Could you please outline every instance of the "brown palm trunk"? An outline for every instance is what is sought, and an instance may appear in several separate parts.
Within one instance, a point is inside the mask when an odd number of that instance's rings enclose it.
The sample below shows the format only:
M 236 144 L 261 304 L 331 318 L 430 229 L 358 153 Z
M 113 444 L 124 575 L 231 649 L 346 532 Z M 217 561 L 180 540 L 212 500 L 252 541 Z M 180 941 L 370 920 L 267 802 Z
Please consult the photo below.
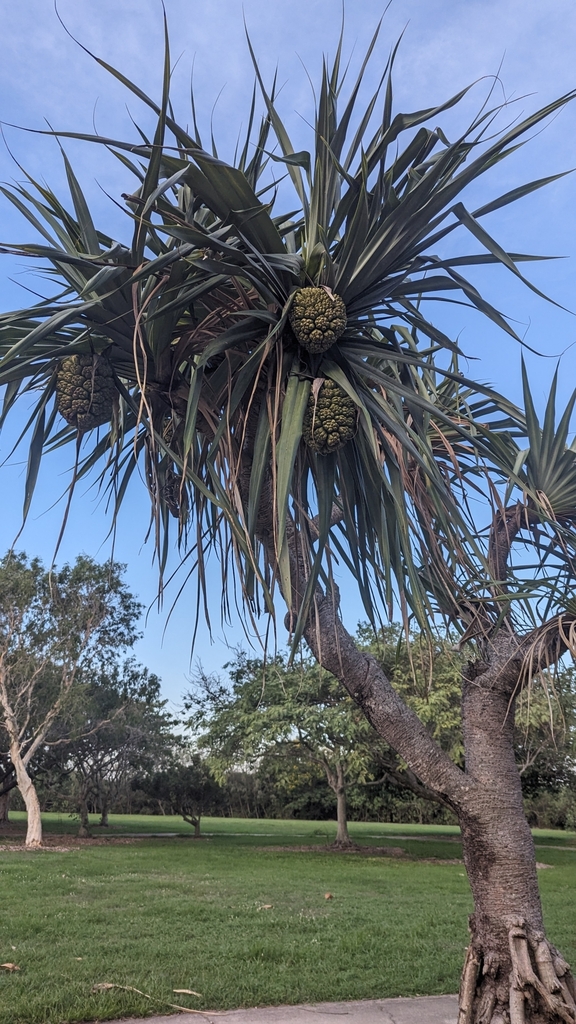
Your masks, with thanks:
M 566 963 L 545 937 L 533 839 L 523 809 L 520 777 L 514 757 L 513 737 L 514 719 L 514 696 L 519 678 L 519 665 L 512 640 L 495 649 L 493 665 L 472 666 L 463 691 L 463 719 L 467 774 L 479 785 L 472 805 L 459 811 L 465 863 L 474 899 L 474 912 L 470 920 L 471 937 L 461 983 L 459 1024 L 497 1024 L 509 1020 L 511 1024 L 552 1024 L 576 1021 L 575 985 Z
M 430 736 L 420 719 L 404 702 L 374 658 L 358 648 L 339 617 L 337 591 L 325 594 L 317 590 L 313 609 L 303 634 L 318 664 L 337 677 L 380 736 L 402 756 L 416 777 L 457 813 L 461 825 L 465 861 L 474 899 L 470 941 L 462 975 L 458 1024 L 576 1024 L 576 985 L 568 965 L 545 937 L 537 880 L 534 845 L 522 806 L 521 787 L 513 749 L 514 699 L 526 664 L 533 664 L 524 643 L 503 623 L 494 640 L 485 642 L 485 660 L 471 665 L 463 689 L 463 716 L 466 768 L 463 772 Z M 306 549 L 292 523 L 288 523 L 287 532 L 292 582 L 292 600 L 286 623 L 292 629 L 310 572 Z M 510 539 L 509 523 L 504 521 L 503 554 L 498 549 L 493 578 L 502 579 Z M 276 563 L 269 546 L 271 566 Z
M 486 662 L 473 665 L 464 686 L 463 709 L 466 769 L 463 773 L 435 744 L 416 715 L 404 704 L 375 660 L 358 649 L 340 621 L 332 599 L 318 599 L 314 621 L 304 634 L 319 663 L 338 677 L 377 731 L 405 760 L 424 785 L 441 795 L 457 814 L 461 825 L 465 861 L 474 900 L 470 942 L 462 976 L 458 1024 L 576 1024 L 576 987 L 568 965 L 545 937 L 537 880 L 534 844 L 522 807 L 521 785 L 513 751 L 514 696 L 522 668 L 518 639 L 505 634 L 490 647 Z

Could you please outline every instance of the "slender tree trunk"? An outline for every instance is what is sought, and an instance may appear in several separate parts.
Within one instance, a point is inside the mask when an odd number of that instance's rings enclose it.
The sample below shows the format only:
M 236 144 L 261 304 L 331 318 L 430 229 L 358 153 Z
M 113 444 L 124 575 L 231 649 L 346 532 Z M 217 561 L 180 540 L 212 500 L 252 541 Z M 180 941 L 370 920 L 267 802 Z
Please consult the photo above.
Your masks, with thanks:
M 9 756 L 15 773 L 17 786 L 23 799 L 27 815 L 27 831 L 25 843 L 27 847 L 34 848 L 42 845 L 42 827 L 40 805 L 35 787 L 27 771 L 26 763 L 22 756 L 18 728 L 14 714 L 7 697 L 4 677 L 0 690 L 3 713 L 3 725 L 8 735 L 9 741 Z
M 1 795 L 0 796 L 0 826 L 4 824 L 9 822 L 9 812 L 10 796 L 11 790 Z
M 82 796 L 79 802 L 79 809 L 80 825 L 78 835 L 81 838 L 90 838 L 91 834 L 90 831 L 90 827 L 88 805 L 87 799 L 83 796 Z
M 27 771 L 19 749 L 19 745 L 11 742 L 10 756 L 16 772 L 17 784 L 25 805 L 27 816 L 27 831 L 25 845 L 30 848 L 36 848 L 42 846 L 42 826 L 40 805 L 35 787 Z
M 347 820 L 347 814 L 346 791 L 344 786 L 338 788 L 336 795 L 337 797 L 337 833 L 335 842 L 335 846 L 344 847 L 352 845 L 348 831 Z
M 184 821 L 194 827 L 194 838 L 201 838 L 201 819 L 200 815 L 188 815 L 181 812 Z
M 349 848 L 354 845 L 351 840 L 348 832 L 346 787 L 345 774 L 341 763 L 338 761 L 337 766 L 336 773 L 331 784 L 336 796 L 337 802 L 337 834 L 333 846 L 337 848 Z
M 103 802 L 101 806 L 101 813 L 99 825 L 102 827 L 108 827 L 109 825 L 108 815 L 109 815 L 107 803 Z

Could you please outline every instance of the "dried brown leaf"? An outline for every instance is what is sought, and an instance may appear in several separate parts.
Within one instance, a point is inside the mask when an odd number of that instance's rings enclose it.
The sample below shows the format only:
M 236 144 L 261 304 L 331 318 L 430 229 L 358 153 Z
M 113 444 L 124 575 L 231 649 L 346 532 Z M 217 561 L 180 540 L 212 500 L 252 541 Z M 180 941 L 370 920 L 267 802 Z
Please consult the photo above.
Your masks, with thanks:
M 21 969 L 17 964 L 7 962 L 7 963 L 0 964 L 0 968 L 2 968 L 10 972 L 20 971 Z

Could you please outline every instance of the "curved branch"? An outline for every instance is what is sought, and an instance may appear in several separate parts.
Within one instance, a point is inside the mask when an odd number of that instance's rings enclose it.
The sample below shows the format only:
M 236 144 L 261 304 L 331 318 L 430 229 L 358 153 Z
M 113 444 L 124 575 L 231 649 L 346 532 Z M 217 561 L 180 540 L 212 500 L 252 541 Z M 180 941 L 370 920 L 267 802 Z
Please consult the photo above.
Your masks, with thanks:
M 538 517 L 535 511 L 519 500 L 515 505 L 497 510 L 493 518 L 490 533 L 488 555 L 488 562 L 491 575 L 493 579 L 499 582 L 498 593 L 507 593 L 505 582 L 508 568 L 508 562 L 512 546 L 519 532 L 523 529 L 528 529 L 538 521 Z
M 344 512 L 342 507 L 336 503 L 333 503 L 330 518 L 330 528 L 341 522 L 344 517 Z M 309 521 L 309 527 L 313 539 L 318 539 L 319 535 L 319 517 L 317 515 Z
M 380 779 L 364 783 L 365 786 L 374 786 L 381 785 L 387 781 L 392 782 L 395 787 L 407 789 L 419 797 L 452 809 L 450 802 L 443 796 L 422 785 L 415 776 L 409 769 L 404 772 L 389 766 L 384 769 L 384 774 Z
M 337 677 L 364 713 L 376 731 L 401 755 L 417 778 L 433 791 L 441 796 L 453 807 L 470 806 L 477 784 L 457 766 L 430 735 L 417 715 L 405 704 L 384 673 L 375 658 L 358 650 L 352 638 L 345 629 L 330 598 L 317 596 L 312 614 L 303 634 L 318 663 Z
M 417 715 L 403 702 L 374 657 L 359 650 L 339 617 L 337 595 L 326 595 L 317 587 L 303 635 L 318 663 L 337 678 L 364 713 L 373 727 L 407 763 L 410 769 L 421 782 L 448 802 L 454 808 L 470 807 L 478 784 L 457 766 L 430 735 Z M 309 546 L 292 519 L 287 519 L 286 534 L 290 563 L 292 597 L 286 620 L 287 629 L 292 630 L 302 603 L 310 573 Z M 274 548 L 269 535 L 262 538 L 268 561 L 273 569 L 277 568 Z M 341 518 L 341 510 L 334 505 L 332 512 Z

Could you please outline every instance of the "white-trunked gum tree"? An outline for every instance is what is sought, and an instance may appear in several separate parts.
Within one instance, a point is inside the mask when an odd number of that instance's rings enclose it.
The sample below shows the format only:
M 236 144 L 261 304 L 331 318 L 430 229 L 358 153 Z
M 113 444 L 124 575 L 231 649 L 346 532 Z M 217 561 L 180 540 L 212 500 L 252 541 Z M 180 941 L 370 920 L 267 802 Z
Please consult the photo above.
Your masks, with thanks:
M 51 271 L 55 295 L 1 316 L 0 383 L 5 385 L 4 418 L 32 398 L 25 506 L 28 510 L 42 452 L 68 443 L 76 456 L 75 480 L 99 473 L 118 517 L 129 481 L 141 472 L 151 504 L 160 567 L 169 551 L 171 528 L 193 567 L 200 610 L 216 565 L 221 564 L 224 613 L 233 587 L 240 585 L 245 615 L 252 625 L 272 617 L 281 594 L 293 650 L 304 638 L 315 659 L 337 678 L 418 779 L 448 802 L 459 819 L 474 905 L 460 995 L 460 1024 L 546 1024 L 576 1021 L 576 988 L 569 966 L 545 935 L 532 837 L 525 818 L 513 745 L 514 708 L 519 693 L 574 650 L 576 607 L 567 600 L 575 583 L 576 455 L 567 442 L 573 399 L 556 423 L 554 392 L 540 424 L 525 380 L 523 409 L 459 370 L 459 347 L 427 314 L 444 302 L 468 304 L 520 343 L 512 325 L 468 280 L 475 267 L 492 264 L 537 291 L 523 271 L 533 257 L 504 249 L 484 227 L 487 214 L 518 201 L 561 175 L 528 181 L 469 210 L 466 190 L 530 139 L 530 135 L 576 96 L 576 90 L 517 120 L 488 94 L 473 122 L 453 138 L 455 115 L 472 86 L 440 104 L 408 114 L 394 112 L 392 85 L 393 49 L 375 95 L 359 109 L 363 75 L 379 44 L 376 37 L 346 94 L 340 41 L 334 61 L 322 63 L 308 148 L 295 151 L 279 113 L 275 87 L 268 91 L 253 53 L 256 82 L 247 128 L 231 164 L 205 149 L 197 128 L 182 128 L 169 100 L 170 58 L 167 32 L 163 92 L 158 103 L 102 60 L 94 58 L 157 115 L 154 138 L 136 129 L 128 141 L 61 130 L 52 134 L 108 148 L 126 169 L 127 240 L 119 243 L 97 229 L 71 164 L 63 157 L 71 198 L 65 202 L 35 180 L 2 189 L 34 228 L 36 241 L 2 248 Z M 333 570 L 337 560 L 354 582 L 371 622 L 397 613 L 429 632 L 448 620 L 472 653 L 462 681 L 466 769 L 451 762 L 371 657 L 358 649 L 342 621 Z M 463 238 L 470 237 L 473 255 L 461 255 Z M 437 127 L 448 110 L 451 128 Z M 255 120 L 258 95 L 265 114 Z
M 79 556 L 73 564 L 48 571 L 38 559 L 29 559 L 22 553 L 8 552 L 0 561 L 0 749 L 5 767 L 3 774 L 14 775 L 27 812 L 26 847 L 34 848 L 42 845 L 41 809 L 32 771 L 35 759 L 55 742 L 54 735 L 74 701 L 82 701 L 87 682 L 105 667 L 112 668 L 121 654 L 134 644 L 138 636 L 136 625 L 141 609 L 122 581 L 122 566 L 112 562 L 100 564 L 85 556 Z M 96 732 L 100 726 L 93 722 L 85 731 Z

